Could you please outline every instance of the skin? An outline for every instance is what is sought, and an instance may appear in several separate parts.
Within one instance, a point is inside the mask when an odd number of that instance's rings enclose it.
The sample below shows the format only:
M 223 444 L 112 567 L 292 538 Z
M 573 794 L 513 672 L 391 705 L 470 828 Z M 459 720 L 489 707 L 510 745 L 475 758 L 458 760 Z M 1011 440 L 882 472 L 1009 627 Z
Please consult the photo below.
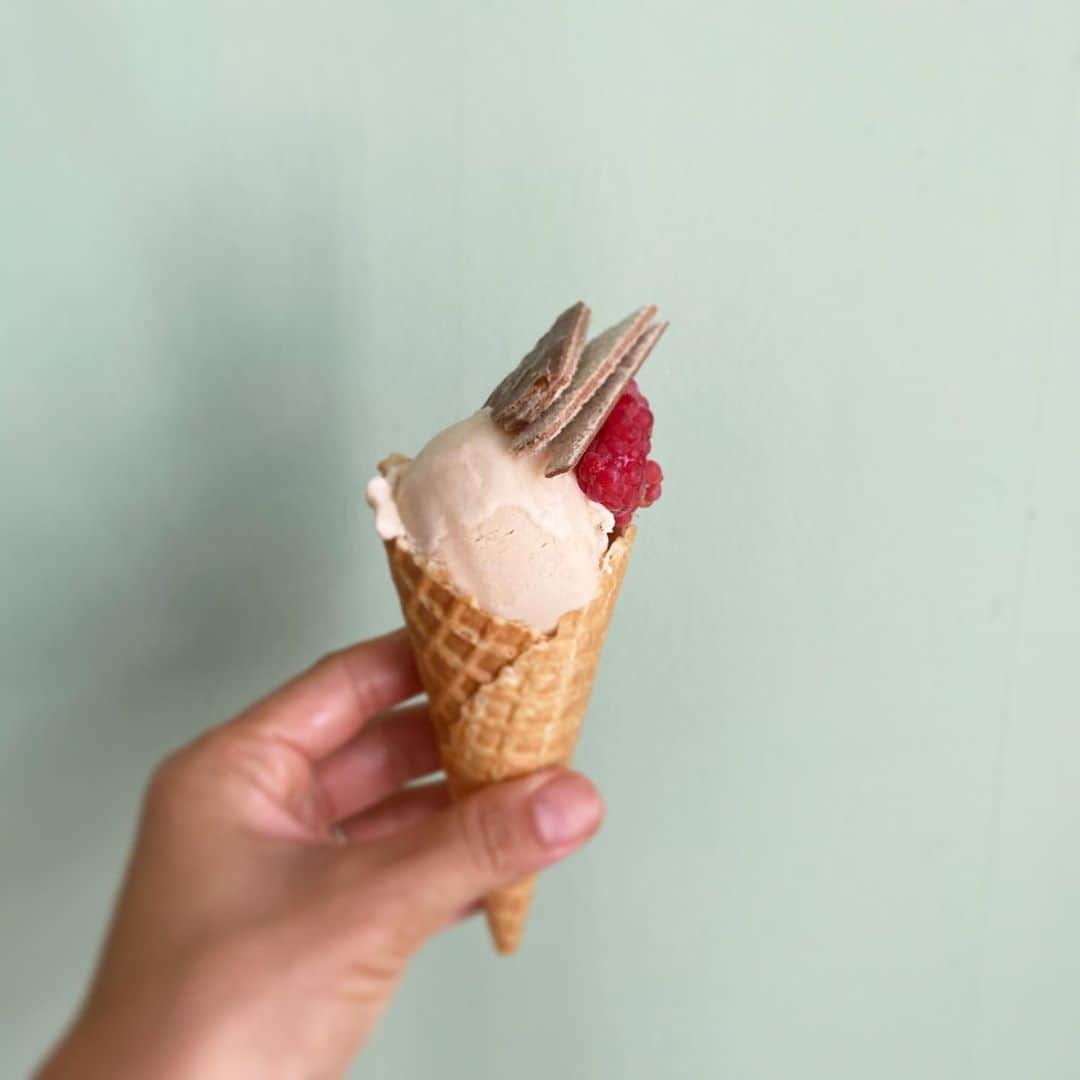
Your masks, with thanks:
M 451 805 L 443 782 L 404 786 L 438 769 L 438 753 L 424 705 L 389 710 L 419 693 L 419 681 L 403 631 L 327 656 L 298 678 L 162 762 L 148 786 L 137 839 L 95 978 L 79 1017 L 38 1073 L 40 1080 L 151 1075 L 166 1080 L 281 1076 L 315 1078 L 339 1076 L 369 1036 L 399 984 L 408 961 L 428 938 L 475 910 L 482 897 L 573 852 L 597 831 L 604 811 L 594 787 L 581 775 L 556 769 L 494 786 Z

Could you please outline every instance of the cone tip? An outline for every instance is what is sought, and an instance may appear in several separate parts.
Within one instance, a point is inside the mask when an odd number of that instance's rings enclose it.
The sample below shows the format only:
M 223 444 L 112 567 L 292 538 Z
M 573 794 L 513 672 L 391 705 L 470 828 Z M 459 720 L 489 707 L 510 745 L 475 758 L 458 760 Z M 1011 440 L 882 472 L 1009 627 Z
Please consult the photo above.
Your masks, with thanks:
M 522 910 L 517 918 L 509 919 L 502 915 L 494 913 L 489 909 L 487 913 L 487 920 L 490 933 L 494 946 L 498 954 L 502 956 L 509 956 L 516 953 L 520 945 L 524 927 L 525 914 Z

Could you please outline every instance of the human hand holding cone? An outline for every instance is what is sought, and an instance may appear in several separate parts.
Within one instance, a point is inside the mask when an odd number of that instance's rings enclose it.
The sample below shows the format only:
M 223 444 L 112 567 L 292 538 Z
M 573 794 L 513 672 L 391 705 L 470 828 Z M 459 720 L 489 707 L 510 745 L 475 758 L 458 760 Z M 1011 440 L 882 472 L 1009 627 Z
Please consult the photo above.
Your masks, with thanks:
M 667 326 L 651 323 L 656 308 L 643 308 L 584 346 L 589 310 L 581 303 L 568 310 L 491 396 L 482 412 L 436 437 L 413 462 L 396 454 L 386 460 L 368 490 L 430 707 L 451 795 L 457 799 L 485 785 L 570 763 L 585 714 L 602 646 L 636 534 L 630 516 L 659 496 L 659 468 L 647 460 L 653 415 L 631 380 Z M 498 951 L 509 953 L 517 949 L 535 884 L 533 877 L 485 898 L 488 921 Z

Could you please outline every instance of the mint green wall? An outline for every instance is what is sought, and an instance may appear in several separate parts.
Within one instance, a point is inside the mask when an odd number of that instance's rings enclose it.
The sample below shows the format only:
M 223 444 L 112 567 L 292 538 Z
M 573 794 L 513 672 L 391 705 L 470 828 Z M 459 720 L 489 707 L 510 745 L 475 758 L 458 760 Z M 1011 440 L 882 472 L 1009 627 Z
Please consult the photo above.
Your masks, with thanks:
M 561 306 L 584 296 L 602 321 L 656 299 L 674 326 L 645 373 L 668 479 L 662 504 L 647 514 L 579 757 L 609 797 L 610 821 L 592 849 L 546 877 L 521 958 L 497 962 L 478 925 L 439 941 L 418 963 L 357 1076 L 595 1080 L 711 1076 L 745 1080 L 1065 1080 L 1080 1074 L 1077 979 L 1080 968 L 1080 485 L 1080 10 L 1074 1 L 869 3 L 865 0 L 524 3 L 8 0 L 0 12 L 0 1074 L 23 1073 L 72 1009 L 93 958 L 147 771 L 162 754 L 325 650 L 392 625 L 396 611 L 361 493 L 374 462 L 471 410 Z

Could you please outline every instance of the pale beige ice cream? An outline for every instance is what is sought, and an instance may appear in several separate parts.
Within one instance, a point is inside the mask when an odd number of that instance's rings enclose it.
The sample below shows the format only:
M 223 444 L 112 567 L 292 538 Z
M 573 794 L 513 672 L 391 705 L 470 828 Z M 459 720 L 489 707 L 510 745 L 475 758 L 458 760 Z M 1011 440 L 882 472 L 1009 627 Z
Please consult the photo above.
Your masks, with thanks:
M 543 631 L 553 630 L 561 615 L 588 604 L 597 590 L 603 557 L 614 522 L 610 511 L 585 497 L 572 472 L 548 479 L 541 455 L 511 453 L 510 438 L 494 422 L 487 408 L 435 436 L 412 462 L 390 468 L 388 475 L 371 480 L 366 497 L 375 511 L 376 530 L 385 541 L 403 536 L 415 551 L 445 566 L 458 590 L 472 597 L 488 612 L 527 623 Z

